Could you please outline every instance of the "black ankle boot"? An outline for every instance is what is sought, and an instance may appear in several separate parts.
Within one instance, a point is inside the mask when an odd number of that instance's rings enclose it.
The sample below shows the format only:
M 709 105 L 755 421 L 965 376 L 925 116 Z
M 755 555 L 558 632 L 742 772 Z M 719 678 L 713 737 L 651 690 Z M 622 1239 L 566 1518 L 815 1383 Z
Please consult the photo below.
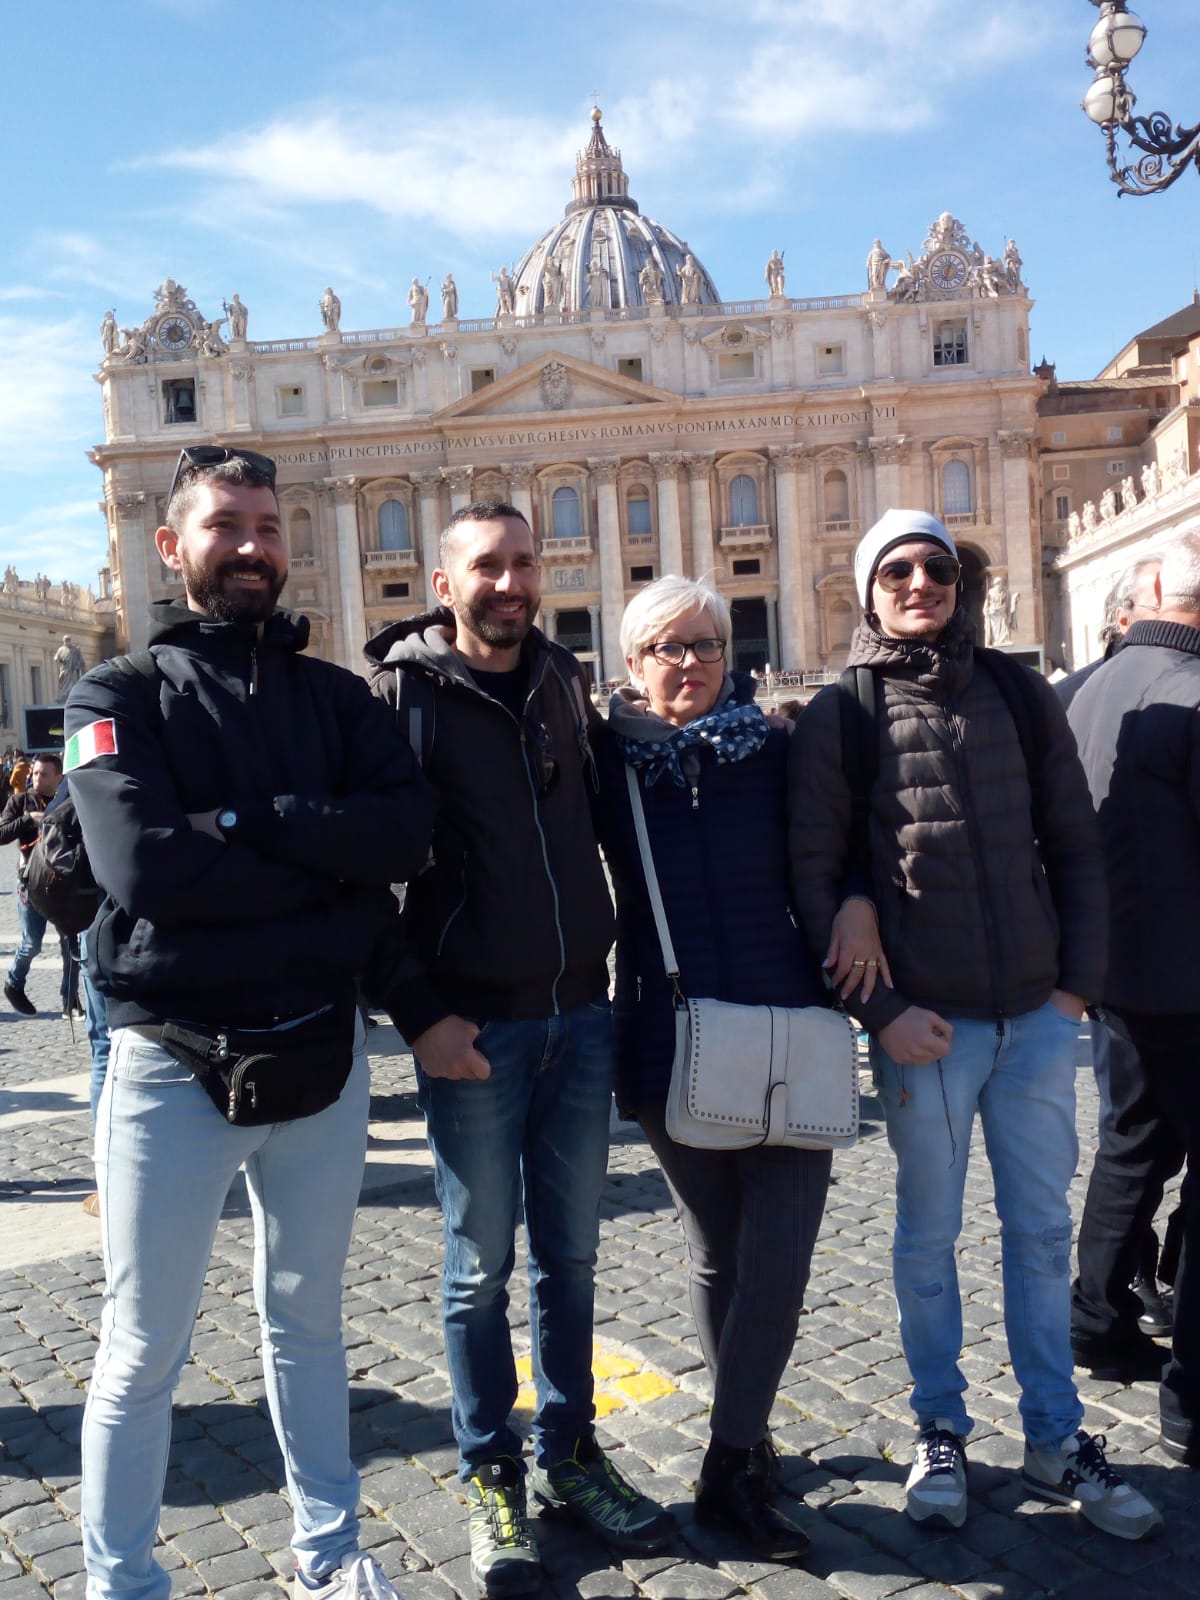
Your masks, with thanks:
M 810 1542 L 805 1534 L 774 1510 L 769 1501 L 769 1481 L 765 1476 L 752 1470 L 750 1449 L 739 1450 L 714 1440 L 705 1457 L 695 1498 L 695 1520 L 701 1526 L 735 1531 L 765 1559 L 786 1562 L 801 1560 L 810 1550 Z

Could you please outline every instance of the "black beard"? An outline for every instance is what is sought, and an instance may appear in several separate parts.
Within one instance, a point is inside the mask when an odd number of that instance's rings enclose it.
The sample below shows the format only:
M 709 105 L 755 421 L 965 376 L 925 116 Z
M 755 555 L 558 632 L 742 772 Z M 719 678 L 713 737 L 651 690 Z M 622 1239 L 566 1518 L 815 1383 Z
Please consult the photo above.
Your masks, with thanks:
M 227 564 L 212 572 L 202 572 L 195 568 L 181 552 L 181 567 L 187 594 L 200 605 L 205 613 L 215 620 L 226 623 L 258 623 L 264 621 L 273 613 L 287 577 L 280 577 L 267 564 L 263 562 Z M 262 592 L 227 595 L 221 587 L 222 573 L 235 570 L 261 572 L 268 581 Z
M 507 647 L 521 643 L 530 632 L 539 602 L 526 598 L 523 602 L 525 608 L 524 613 L 511 619 L 497 620 L 490 615 L 486 604 L 468 606 L 456 600 L 452 601 L 452 609 L 468 631 L 484 643 L 499 647 Z

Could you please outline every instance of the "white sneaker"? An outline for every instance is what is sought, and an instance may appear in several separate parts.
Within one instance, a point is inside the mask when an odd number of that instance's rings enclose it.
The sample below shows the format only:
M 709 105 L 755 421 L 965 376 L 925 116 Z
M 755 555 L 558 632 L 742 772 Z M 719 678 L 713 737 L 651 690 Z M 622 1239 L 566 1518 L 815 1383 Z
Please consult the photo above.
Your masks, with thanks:
M 404 1600 L 386 1577 L 375 1558 L 371 1554 L 357 1553 L 316 1587 L 309 1587 L 297 1573 L 293 1583 L 293 1600 Z
M 908 1516 L 917 1523 L 941 1521 L 954 1528 L 962 1527 L 967 1513 L 966 1459 L 963 1439 L 955 1432 L 950 1422 L 939 1418 L 928 1422 L 921 1431 L 906 1487 Z
M 1159 1532 L 1164 1520 L 1158 1509 L 1110 1467 L 1105 1457 L 1106 1439 L 1104 1435 L 1089 1435 L 1081 1430 L 1061 1444 L 1057 1449 L 1037 1450 L 1026 1442 L 1022 1479 L 1030 1493 L 1049 1502 L 1074 1506 L 1084 1517 L 1103 1531 L 1128 1540 L 1140 1540 Z

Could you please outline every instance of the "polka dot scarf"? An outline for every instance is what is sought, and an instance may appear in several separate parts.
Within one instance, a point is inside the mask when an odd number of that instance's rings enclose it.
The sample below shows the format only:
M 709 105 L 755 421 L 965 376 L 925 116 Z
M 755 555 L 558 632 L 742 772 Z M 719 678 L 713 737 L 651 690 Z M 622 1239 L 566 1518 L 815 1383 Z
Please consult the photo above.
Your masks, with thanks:
M 758 705 L 727 702 L 680 728 L 650 713 L 634 718 L 613 714 L 611 718 L 618 744 L 625 758 L 635 769 L 646 772 L 646 786 L 651 786 L 666 772 L 678 787 L 687 787 L 688 780 L 683 769 L 682 758 L 707 746 L 713 751 L 718 762 L 724 764 L 736 762 L 758 751 L 766 741 L 770 727 Z M 636 726 L 636 733 L 624 731 L 631 726 Z

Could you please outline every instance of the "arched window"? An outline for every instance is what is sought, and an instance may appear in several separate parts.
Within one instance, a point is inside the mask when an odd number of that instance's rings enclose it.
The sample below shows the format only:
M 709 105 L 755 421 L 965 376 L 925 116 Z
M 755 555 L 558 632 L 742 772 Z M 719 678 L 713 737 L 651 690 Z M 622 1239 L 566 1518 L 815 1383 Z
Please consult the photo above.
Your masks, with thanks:
M 755 526 L 759 524 L 757 487 L 754 479 L 745 474 L 740 474 L 732 479 L 729 490 L 730 502 L 731 525 L 736 527 Z
M 380 541 L 379 548 L 384 551 L 408 551 L 411 547 L 407 508 L 402 502 L 393 499 L 386 501 L 379 508 L 379 531 Z
M 652 533 L 651 511 L 650 502 L 645 489 L 640 485 L 631 488 L 627 500 L 627 530 L 629 535 L 648 535 Z
M 302 507 L 291 512 L 288 522 L 290 552 L 293 557 L 312 557 L 315 553 L 313 521 L 310 512 Z
M 829 522 L 848 522 L 850 518 L 849 495 L 849 485 L 846 473 L 838 468 L 827 472 L 824 482 L 825 520 Z
M 579 494 L 575 488 L 564 486 L 555 490 L 552 497 L 552 514 L 553 534 L 554 538 L 566 538 L 579 537 L 582 532 L 581 516 Z
M 950 460 L 942 467 L 942 514 L 948 516 L 968 514 L 972 511 L 969 467 L 962 460 Z

